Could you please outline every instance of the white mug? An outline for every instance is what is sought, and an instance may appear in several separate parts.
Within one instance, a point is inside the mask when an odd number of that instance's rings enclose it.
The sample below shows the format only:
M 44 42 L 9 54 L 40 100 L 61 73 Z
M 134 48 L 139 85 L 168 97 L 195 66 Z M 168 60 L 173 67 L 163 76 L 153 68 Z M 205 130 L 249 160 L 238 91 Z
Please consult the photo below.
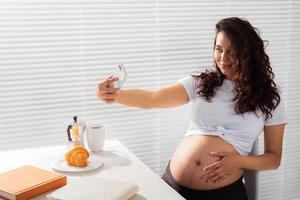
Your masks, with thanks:
M 87 124 L 86 127 L 86 134 L 87 144 L 90 150 L 94 152 L 100 151 L 103 149 L 105 138 L 105 127 L 102 125 L 100 124 L 94 123 L 92 124 Z

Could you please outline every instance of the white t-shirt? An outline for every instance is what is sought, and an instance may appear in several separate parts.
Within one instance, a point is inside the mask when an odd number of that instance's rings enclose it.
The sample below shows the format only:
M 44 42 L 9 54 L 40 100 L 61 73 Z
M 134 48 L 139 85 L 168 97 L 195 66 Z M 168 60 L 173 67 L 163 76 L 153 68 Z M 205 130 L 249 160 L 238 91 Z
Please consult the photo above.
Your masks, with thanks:
M 203 135 L 211 135 L 218 136 L 234 146 L 237 151 L 242 155 L 248 155 L 252 148 L 254 142 L 258 137 L 260 133 L 262 133 L 264 126 L 269 126 L 279 124 L 286 124 L 287 121 L 284 109 L 284 103 L 282 98 L 276 109 L 272 112 L 272 116 L 265 120 L 265 116 L 259 109 L 255 112 L 249 112 L 241 114 L 236 114 L 234 109 L 235 103 L 232 101 L 234 97 L 234 82 L 225 78 L 221 87 L 215 88 L 215 95 L 211 98 L 211 102 L 207 102 L 204 98 L 197 95 L 198 87 L 198 82 L 191 75 L 178 81 L 184 86 L 189 98 L 193 103 L 192 107 L 191 122 L 185 136 L 188 136 L 196 134 Z

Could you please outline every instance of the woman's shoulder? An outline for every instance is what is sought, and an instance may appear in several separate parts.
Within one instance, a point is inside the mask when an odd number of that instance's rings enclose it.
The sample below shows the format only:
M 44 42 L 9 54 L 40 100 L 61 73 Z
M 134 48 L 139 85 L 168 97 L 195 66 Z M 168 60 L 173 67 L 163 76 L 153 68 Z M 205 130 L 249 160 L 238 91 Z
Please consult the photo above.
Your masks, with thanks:
M 202 70 L 198 70 L 190 73 L 185 76 L 179 80 L 179 83 L 183 85 L 191 101 L 193 99 L 198 95 L 196 95 L 201 81 L 201 79 L 200 75 L 205 72 L 204 71 L 202 68 Z

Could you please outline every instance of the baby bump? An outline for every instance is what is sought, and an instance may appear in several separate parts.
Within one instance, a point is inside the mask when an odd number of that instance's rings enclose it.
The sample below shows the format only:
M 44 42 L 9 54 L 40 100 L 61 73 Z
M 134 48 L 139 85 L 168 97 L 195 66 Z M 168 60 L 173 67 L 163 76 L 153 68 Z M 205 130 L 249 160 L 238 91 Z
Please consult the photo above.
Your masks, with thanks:
M 216 136 L 192 135 L 183 139 L 176 149 L 173 155 L 170 163 L 170 167 L 171 173 L 177 183 L 184 186 L 195 189 L 204 190 L 220 188 L 230 184 L 237 180 L 241 176 L 243 172 L 242 170 L 237 170 L 227 177 L 222 181 L 218 183 L 210 183 L 206 182 L 201 178 L 203 174 L 203 168 L 208 165 L 221 159 L 219 157 L 215 157 L 208 154 L 214 151 L 225 151 L 238 154 L 237 153 L 233 146 L 222 139 Z

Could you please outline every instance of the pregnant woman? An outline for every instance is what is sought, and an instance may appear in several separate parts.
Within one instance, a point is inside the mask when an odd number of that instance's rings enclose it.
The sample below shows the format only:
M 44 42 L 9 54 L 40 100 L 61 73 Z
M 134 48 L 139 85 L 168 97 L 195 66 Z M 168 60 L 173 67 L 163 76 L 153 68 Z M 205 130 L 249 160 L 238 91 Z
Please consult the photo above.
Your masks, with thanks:
M 113 83 L 119 78 L 111 76 L 100 82 L 96 91 L 99 98 L 107 103 L 116 103 L 148 109 L 153 108 L 166 108 L 178 106 L 191 102 L 193 103 L 191 121 L 190 125 L 185 136 L 176 149 L 162 178 L 181 195 L 186 199 L 193 200 L 248 200 L 247 194 L 242 180 L 244 170 L 265 170 L 279 168 L 281 158 L 283 137 L 286 120 L 283 102 L 273 78 L 274 75 L 271 68 L 268 56 L 265 52 L 263 42 L 253 26 L 246 20 L 233 17 L 221 20 L 216 25 L 216 35 L 214 43 L 214 57 L 215 69 L 196 73 L 184 78 L 175 84 L 155 91 L 149 91 L 137 89 L 122 89 L 114 88 Z M 254 142 L 262 131 L 264 134 L 264 154 L 253 156 L 248 155 L 252 148 Z

